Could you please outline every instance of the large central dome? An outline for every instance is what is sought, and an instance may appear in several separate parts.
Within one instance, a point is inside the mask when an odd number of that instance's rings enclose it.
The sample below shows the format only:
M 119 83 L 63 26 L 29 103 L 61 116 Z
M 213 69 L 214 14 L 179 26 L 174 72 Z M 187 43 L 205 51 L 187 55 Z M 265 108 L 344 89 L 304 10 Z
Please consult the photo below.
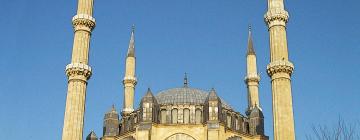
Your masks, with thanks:
M 156 98 L 159 104 L 182 105 L 183 104 L 203 105 L 208 95 L 208 92 L 203 90 L 192 88 L 187 87 L 183 87 L 181 88 L 174 88 L 161 91 L 156 95 Z M 225 101 L 220 98 L 222 103 L 223 107 L 230 109 L 232 109 Z

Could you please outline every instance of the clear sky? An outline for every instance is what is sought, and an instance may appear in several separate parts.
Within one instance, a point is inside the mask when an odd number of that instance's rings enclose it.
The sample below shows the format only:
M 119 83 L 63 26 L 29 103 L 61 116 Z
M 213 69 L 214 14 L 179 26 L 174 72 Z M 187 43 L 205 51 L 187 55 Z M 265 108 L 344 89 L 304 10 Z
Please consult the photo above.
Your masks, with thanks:
M 269 48 L 267 27 L 262 19 L 267 7 L 267 1 L 245 0 L 95 0 L 94 16 L 98 21 L 91 40 L 90 63 L 93 69 L 93 75 L 88 85 L 86 107 L 84 136 L 94 129 L 98 136 L 102 135 L 103 114 L 114 104 L 119 112 L 122 106 L 123 94 L 122 78 L 124 73 L 124 63 L 129 40 L 131 24 L 136 24 L 136 47 L 138 84 L 136 88 L 136 106 L 148 87 L 156 93 L 165 89 L 182 86 L 183 72 L 189 73 L 190 87 L 208 90 L 214 86 L 219 95 L 240 112 L 244 113 L 247 104 L 246 95 L 246 88 L 243 80 L 245 75 L 245 57 L 247 41 L 247 26 L 252 23 L 254 43 L 258 59 L 258 68 L 262 78 L 260 85 L 260 98 L 265 117 L 266 134 L 272 139 L 272 121 L 270 80 L 266 73 L 266 66 L 269 62 Z M 71 20 L 76 11 L 77 0 L 1 0 L 0 9 L 0 139 L 35 139 L 40 140 L 61 139 L 67 84 L 67 79 L 64 73 L 65 66 L 70 62 L 73 39 Z M 347 121 L 359 120 L 360 116 L 360 61 L 360 9 L 358 0 L 288 0 L 285 6 L 292 16 L 288 25 L 288 39 L 290 59 L 296 66 L 292 82 L 295 120 L 297 140 L 305 139 L 305 134 L 310 133 L 312 124 L 332 124 L 341 116 Z

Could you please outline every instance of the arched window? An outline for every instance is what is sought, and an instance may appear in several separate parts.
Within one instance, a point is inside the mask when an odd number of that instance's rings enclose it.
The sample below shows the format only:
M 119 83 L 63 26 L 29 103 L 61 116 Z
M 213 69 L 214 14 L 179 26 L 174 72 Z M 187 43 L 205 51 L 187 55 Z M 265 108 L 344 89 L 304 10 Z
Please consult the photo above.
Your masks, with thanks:
M 248 122 L 244 122 L 244 131 L 245 133 L 249 133 L 249 123 Z
M 172 116 L 172 123 L 174 124 L 178 123 L 178 110 L 176 109 L 172 109 L 172 114 L 171 112 Z
M 150 107 L 150 103 L 143 103 L 143 116 L 142 116 L 144 121 L 147 121 L 152 119 L 151 116 L 152 111 L 151 113 L 152 108 Z
M 161 110 L 160 119 L 161 117 L 160 123 L 165 124 L 167 119 L 167 113 L 165 109 L 163 109 Z
M 189 124 L 190 122 L 190 110 L 188 109 L 184 109 L 183 114 L 184 120 L 184 124 Z
M 138 119 L 136 115 L 134 117 L 134 123 L 136 124 Z
M 231 128 L 231 115 L 229 114 L 226 115 L 227 119 L 227 127 L 230 128 Z
M 178 133 L 174 134 L 164 140 L 195 140 L 192 136 L 185 134 L 181 133 Z
M 127 120 L 127 124 L 126 128 L 128 128 L 125 130 L 130 131 L 132 127 L 131 123 L 131 119 L 130 116 Z
M 201 124 L 202 123 L 201 119 L 202 121 L 202 111 L 200 109 L 196 109 L 195 114 L 195 123 L 197 124 Z
M 239 128 L 239 119 L 237 118 L 235 118 L 235 130 L 239 130 L 240 126 Z
M 214 107 L 209 107 L 209 120 L 217 120 L 219 119 L 218 116 L 219 111 L 218 113 L 219 110 L 217 106 L 212 106 Z

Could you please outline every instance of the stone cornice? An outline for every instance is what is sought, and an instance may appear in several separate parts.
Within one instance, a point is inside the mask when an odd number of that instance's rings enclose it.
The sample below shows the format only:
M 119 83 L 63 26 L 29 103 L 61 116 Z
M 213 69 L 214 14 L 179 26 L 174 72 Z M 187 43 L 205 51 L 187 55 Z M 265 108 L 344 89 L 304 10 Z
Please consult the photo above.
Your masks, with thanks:
M 252 82 L 259 82 L 260 80 L 260 76 L 256 73 L 250 73 L 252 74 L 248 74 L 245 78 L 245 80 L 244 78 L 245 83 Z
M 285 28 L 287 21 L 288 23 L 289 17 L 289 16 L 288 12 L 283 9 L 275 8 L 273 9 L 269 9 L 267 13 L 264 16 L 265 21 L 268 26 L 269 29 L 274 26 L 284 26 Z
M 72 23 L 75 31 L 83 30 L 89 32 L 90 32 L 94 29 L 96 24 L 95 20 L 96 19 L 91 16 L 86 14 L 77 14 L 79 15 L 75 15 L 72 19 Z

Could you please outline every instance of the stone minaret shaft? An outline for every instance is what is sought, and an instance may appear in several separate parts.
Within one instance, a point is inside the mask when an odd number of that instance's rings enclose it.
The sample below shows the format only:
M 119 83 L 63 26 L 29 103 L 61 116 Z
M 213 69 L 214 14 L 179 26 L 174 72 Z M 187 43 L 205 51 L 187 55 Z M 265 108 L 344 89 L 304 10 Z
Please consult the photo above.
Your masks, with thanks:
M 271 77 L 273 102 L 273 112 L 274 134 L 274 140 L 294 140 L 295 138 L 294 122 L 292 102 L 291 85 L 291 75 L 294 69 L 293 65 L 288 59 L 287 37 L 286 32 L 286 25 L 288 21 L 289 17 L 288 12 L 284 8 L 284 0 L 268 0 L 268 10 L 265 16 L 265 22 L 267 23 L 270 36 L 270 55 L 271 59 L 270 63 L 267 67 L 267 74 Z
M 123 112 L 121 113 L 125 114 L 130 113 L 134 111 L 134 97 L 135 87 L 137 83 L 137 80 L 135 74 L 136 59 L 135 56 L 135 46 L 134 31 L 134 27 L 133 25 L 132 29 L 130 41 L 129 45 L 126 59 L 126 63 L 125 76 L 123 81 L 124 89 L 124 101 Z
M 259 96 L 258 89 L 260 78 L 257 71 L 256 56 L 255 51 L 253 45 L 252 35 L 251 31 L 251 27 L 249 25 L 248 47 L 247 50 L 247 75 L 245 78 L 245 82 L 247 86 L 248 92 L 248 112 L 252 110 L 255 106 L 260 107 Z
M 91 67 L 87 65 L 89 52 L 91 31 L 95 28 L 95 20 L 92 16 L 93 12 L 93 0 L 78 0 L 78 10 L 77 15 L 73 16 L 72 22 L 74 29 L 74 40 L 72 54 L 72 59 L 70 64 L 66 66 L 66 74 L 68 78 L 68 87 L 64 119 L 64 124 L 62 134 L 62 140 L 83 140 L 83 130 L 84 122 L 85 102 L 87 81 L 91 75 Z

